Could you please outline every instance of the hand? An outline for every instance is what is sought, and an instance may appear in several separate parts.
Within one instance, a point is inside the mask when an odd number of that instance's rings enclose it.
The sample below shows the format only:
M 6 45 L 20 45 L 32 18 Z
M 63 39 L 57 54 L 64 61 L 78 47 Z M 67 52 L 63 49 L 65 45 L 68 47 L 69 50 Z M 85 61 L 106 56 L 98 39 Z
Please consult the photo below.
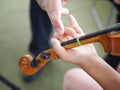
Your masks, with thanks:
M 78 24 L 75 19 L 71 14 L 69 17 L 70 24 L 71 22 L 71 27 L 70 27 L 66 29 L 65 27 L 65 33 L 61 36 L 57 35 L 59 36 L 56 36 L 56 38 L 53 38 L 52 41 L 54 51 L 58 54 L 61 59 L 67 62 L 69 62 L 75 64 L 76 64 L 76 65 L 81 63 L 81 61 L 84 61 L 96 58 L 97 56 L 98 58 L 98 55 L 93 45 L 92 44 L 88 44 L 83 46 L 81 46 L 67 50 L 62 47 L 60 43 L 60 41 L 64 40 L 68 40 L 74 38 L 74 37 L 80 35 L 78 36 L 82 36 L 85 34 L 81 31 L 83 30 L 78 26 Z
M 51 0 L 53 1 L 49 0 L 37 0 L 38 3 L 41 7 L 43 9 L 48 13 L 48 17 L 49 16 L 53 26 L 54 27 L 56 32 L 61 35 L 62 34 L 64 33 L 64 27 L 63 23 L 61 19 L 61 15 L 64 14 L 68 14 L 69 12 L 69 10 L 65 8 L 62 7 L 65 3 L 69 1 L 70 0 Z

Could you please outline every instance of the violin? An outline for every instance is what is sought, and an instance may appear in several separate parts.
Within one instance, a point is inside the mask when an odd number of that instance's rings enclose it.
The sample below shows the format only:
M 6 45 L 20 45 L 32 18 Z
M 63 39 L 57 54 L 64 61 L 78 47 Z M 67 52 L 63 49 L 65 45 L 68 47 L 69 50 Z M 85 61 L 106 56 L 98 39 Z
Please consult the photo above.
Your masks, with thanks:
M 62 43 L 61 44 L 65 49 L 69 49 L 80 46 L 79 44 L 84 45 L 87 44 L 91 43 L 98 42 L 103 46 L 105 52 L 107 53 L 111 53 L 111 54 L 116 56 L 120 56 L 120 23 L 116 24 L 115 24 L 111 26 L 110 26 L 98 31 L 91 33 L 85 35 L 78 38 L 73 39 Z M 25 55 L 20 58 L 19 63 L 19 67 L 22 72 L 27 75 L 33 75 L 35 74 L 45 66 L 49 61 L 53 60 L 57 60 L 59 57 L 54 51 L 52 48 L 49 49 L 39 53 L 36 57 L 33 58 L 33 57 L 29 55 Z M 79 43 L 78 42 L 79 39 Z

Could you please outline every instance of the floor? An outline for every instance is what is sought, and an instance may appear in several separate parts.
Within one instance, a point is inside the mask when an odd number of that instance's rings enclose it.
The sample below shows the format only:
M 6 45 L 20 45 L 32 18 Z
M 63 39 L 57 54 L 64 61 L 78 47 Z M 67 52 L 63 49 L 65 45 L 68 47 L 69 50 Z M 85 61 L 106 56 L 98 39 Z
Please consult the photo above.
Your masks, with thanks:
M 41 75 L 40 75 L 38 79 L 30 83 L 27 83 L 22 80 L 22 74 L 18 66 L 18 62 L 20 57 L 26 54 L 29 54 L 28 47 L 30 40 L 31 34 L 30 30 L 29 17 L 29 0 L 0 0 L 0 74 L 7 78 L 10 81 L 14 84 L 19 87 L 23 90 L 61 90 L 64 88 L 62 87 L 63 81 L 63 77 L 66 71 L 72 68 L 78 67 L 77 66 L 67 63 L 64 62 L 60 60 L 52 61 L 45 67 L 44 68 Z M 70 13 L 74 15 L 77 20 L 79 24 L 86 34 L 92 32 L 96 31 L 99 29 L 98 28 L 92 14 L 91 9 L 93 0 L 71 0 L 68 4 L 64 5 L 70 10 Z M 97 10 L 99 14 L 101 19 L 104 26 L 106 25 L 107 19 L 111 5 L 107 0 L 98 0 L 97 5 Z M 97 48 L 98 54 L 102 57 L 104 57 L 105 54 L 101 45 L 99 44 L 95 44 L 96 50 Z M 11 89 L 1 82 L 0 83 L 0 90 L 9 90 Z M 68 26 L 69 24 L 66 16 L 62 17 L 65 26 Z M 113 24 L 114 22 L 114 17 L 113 19 Z

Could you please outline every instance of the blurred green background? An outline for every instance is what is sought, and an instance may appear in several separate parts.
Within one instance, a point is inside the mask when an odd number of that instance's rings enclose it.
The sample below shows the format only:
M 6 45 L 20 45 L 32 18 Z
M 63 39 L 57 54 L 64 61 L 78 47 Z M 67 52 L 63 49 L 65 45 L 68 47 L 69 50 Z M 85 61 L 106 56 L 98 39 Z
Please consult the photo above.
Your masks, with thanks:
M 14 84 L 19 87 L 23 90 L 61 90 L 64 88 L 62 87 L 63 81 L 64 73 L 71 68 L 73 68 L 77 67 L 77 66 L 67 63 L 64 62 L 60 60 L 52 61 L 43 69 L 42 73 L 37 80 L 34 81 L 30 83 L 27 83 L 22 80 L 22 74 L 20 70 L 19 71 L 18 62 L 20 57 L 26 54 L 28 54 L 31 52 L 28 52 L 28 46 L 30 41 L 31 35 L 30 29 L 29 14 L 29 5 L 30 1 L 28 0 L 0 0 L 0 74 L 2 75 Z M 96 31 L 99 29 L 98 28 L 94 19 L 91 11 L 93 0 L 72 0 L 64 6 L 70 10 L 70 13 L 74 15 L 77 20 L 79 24 L 86 34 L 92 32 Z M 99 14 L 103 24 L 105 26 L 107 21 L 107 17 L 108 17 L 111 6 L 112 6 L 111 3 L 106 0 L 97 0 L 97 8 L 98 14 Z M 98 54 L 102 57 L 104 57 L 105 53 L 104 53 L 103 49 L 100 44 L 95 44 L 96 50 L 97 48 Z M 0 81 L 0 90 L 10 90 L 10 88 Z M 67 26 L 69 25 L 68 20 L 66 16 L 63 16 L 62 18 L 64 22 L 64 25 Z M 112 23 L 114 23 L 115 19 L 114 17 Z

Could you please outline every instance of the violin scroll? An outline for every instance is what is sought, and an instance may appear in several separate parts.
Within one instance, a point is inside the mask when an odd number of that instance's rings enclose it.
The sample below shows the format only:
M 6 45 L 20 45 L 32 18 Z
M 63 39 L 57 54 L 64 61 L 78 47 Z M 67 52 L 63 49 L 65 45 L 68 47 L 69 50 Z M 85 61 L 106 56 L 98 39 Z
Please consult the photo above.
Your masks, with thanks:
M 33 57 L 29 55 L 25 55 L 21 57 L 19 61 L 19 67 L 21 70 L 21 72 L 22 70 L 24 74 L 25 72 L 25 71 L 29 69 L 31 66 L 31 62 L 33 59 Z
M 53 49 L 49 49 L 45 51 L 40 53 L 34 58 L 33 57 L 29 55 L 25 55 L 20 58 L 19 63 L 19 67 L 22 72 L 27 75 L 32 75 L 36 73 L 40 70 L 51 60 L 59 59 L 58 58 L 58 57 L 56 53 L 55 53 Z

